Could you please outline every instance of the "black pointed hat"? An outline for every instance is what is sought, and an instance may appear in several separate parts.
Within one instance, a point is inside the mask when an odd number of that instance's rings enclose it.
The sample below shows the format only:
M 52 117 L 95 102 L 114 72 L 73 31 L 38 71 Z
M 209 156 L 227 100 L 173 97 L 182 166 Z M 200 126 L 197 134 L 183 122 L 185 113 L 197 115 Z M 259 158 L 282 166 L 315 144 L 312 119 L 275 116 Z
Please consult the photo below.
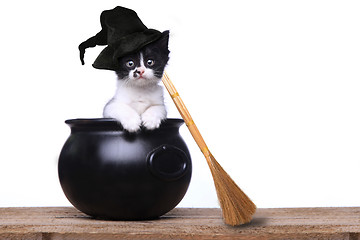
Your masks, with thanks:
M 84 64 L 84 60 L 85 48 L 94 47 L 98 45 L 107 45 L 93 63 L 93 67 L 99 69 L 116 70 L 117 66 L 118 58 L 122 57 L 128 54 L 138 51 L 146 45 L 157 40 L 161 37 L 161 32 L 153 29 L 148 29 L 142 22 L 135 11 L 119 6 L 111 10 L 106 10 L 101 13 L 100 19 L 101 27 L 102 27 L 101 31 L 94 36 L 83 42 L 79 45 L 80 57 L 82 64 Z

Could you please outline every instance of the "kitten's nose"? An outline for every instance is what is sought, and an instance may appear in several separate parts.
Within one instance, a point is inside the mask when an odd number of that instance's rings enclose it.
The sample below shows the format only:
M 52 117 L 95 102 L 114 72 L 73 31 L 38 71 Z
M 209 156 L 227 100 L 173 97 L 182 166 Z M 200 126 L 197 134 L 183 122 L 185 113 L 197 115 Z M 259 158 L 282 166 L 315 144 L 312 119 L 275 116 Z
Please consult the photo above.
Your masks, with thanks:
M 139 75 L 140 74 L 141 77 L 144 73 L 145 71 L 145 69 L 141 67 L 139 68 L 137 68 L 136 71 Z

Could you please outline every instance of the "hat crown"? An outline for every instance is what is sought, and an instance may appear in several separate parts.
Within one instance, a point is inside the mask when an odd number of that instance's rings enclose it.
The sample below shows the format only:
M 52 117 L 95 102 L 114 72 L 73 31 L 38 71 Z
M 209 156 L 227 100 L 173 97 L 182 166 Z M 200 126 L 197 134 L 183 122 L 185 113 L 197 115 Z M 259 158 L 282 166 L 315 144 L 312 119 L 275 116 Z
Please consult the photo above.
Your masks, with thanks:
M 107 10 L 103 11 L 100 17 L 101 24 L 103 28 L 107 29 L 107 44 L 110 45 L 116 44 L 120 39 L 124 37 L 132 34 L 137 32 L 141 32 L 147 30 L 147 28 L 142 22 L 135 11 L 122 7 L 118 6 L 111 10 Z

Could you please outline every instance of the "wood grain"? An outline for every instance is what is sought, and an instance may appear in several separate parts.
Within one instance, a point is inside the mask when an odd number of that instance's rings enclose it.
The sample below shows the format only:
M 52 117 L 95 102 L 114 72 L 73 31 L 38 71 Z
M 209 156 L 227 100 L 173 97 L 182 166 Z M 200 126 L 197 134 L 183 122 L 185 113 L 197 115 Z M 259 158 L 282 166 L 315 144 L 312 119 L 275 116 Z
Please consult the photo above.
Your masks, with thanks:
M 96 220 L 70 207 L 55 207 L 51 208 L 0 208 L 0 239 L 28 239 L 33 240 L 43 239 L 47 240 L 54 239 L 251 239 L 339 239 L 360 240 L 360 208 L 353 207 L 345 208 L 307 208 L 275 209 L 258 209 L 252 221 L 248 224 L 236 227 L 231 227 L 223 223 L 220 209 L 179 208 L 173 210 L 159 219 L 148 221 L 116 221 Z

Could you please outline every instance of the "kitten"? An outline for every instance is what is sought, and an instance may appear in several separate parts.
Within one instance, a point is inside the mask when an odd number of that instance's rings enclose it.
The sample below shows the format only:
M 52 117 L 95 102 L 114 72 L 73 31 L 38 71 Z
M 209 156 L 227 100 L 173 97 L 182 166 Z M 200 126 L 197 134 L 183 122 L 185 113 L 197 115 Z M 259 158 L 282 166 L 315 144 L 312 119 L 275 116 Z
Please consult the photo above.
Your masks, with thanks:
M 164 102 L 163 89 L 158 83 L 160 82 L 166 65 L 169 59 L 168 41 L 169 39 L 169 31 L 164 31 L 160 39 L 147 45 L 138 52 L 119 59 L 119 69 L 115 70 L 118 77 L 117 88 L 116 92 L 113 98 L 108 102 L 104 108 L 103 115 L 106 118 L 115 118 L 122 125 L 124 129 L 130 132 L 136 132 L 143 126 L 147 129 L 152 130 L 158 128 L 163 120 L 165 119 L 167 114 Z

